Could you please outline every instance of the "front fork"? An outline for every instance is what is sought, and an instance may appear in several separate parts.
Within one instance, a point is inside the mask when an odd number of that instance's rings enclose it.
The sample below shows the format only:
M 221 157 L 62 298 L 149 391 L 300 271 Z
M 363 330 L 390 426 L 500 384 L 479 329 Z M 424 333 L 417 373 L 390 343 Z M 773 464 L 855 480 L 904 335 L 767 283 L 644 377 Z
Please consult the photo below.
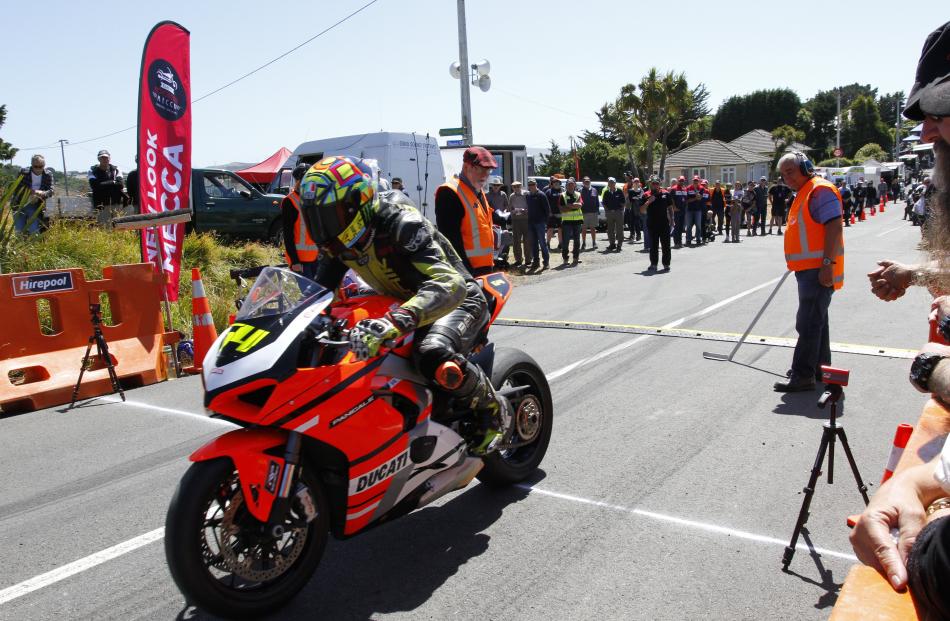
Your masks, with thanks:
M 300 432 L 289 431 L 284 454 L 284 465 L 278 485 L 277 492 L 270 514 L 267 525 L 268 530 L 273 537 L 280 538 L 284 533 L 286 520 L 290 512 L 292 502 L 291 493 L 299 476 L 300 468 L 300 457 L 302 440 Z M 301 500 L 308 523 L 316 516 L 312 499 L 305 488 L 301 487 L 296 494 Z

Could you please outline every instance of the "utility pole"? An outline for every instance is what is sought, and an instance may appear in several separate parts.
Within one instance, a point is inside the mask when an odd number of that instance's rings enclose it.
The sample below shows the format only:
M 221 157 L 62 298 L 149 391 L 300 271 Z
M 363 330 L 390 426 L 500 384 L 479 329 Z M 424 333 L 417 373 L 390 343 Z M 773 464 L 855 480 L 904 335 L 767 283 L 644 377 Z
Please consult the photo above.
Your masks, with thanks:
M 59 139 L 58 141 L 61 147 L 61 152 L 63 168 L 65 195 L 69 197 L 68 184 L 68 176 L 66 168 L 65 158 L 64 151 L 64 144 L 68 144 L 70 142 L 65 139 Z
M 461 96 L 463 140 L 466 146 L 471 146 L 473 142 L 473 135 L 471 119 L 470 84 L 470 69 L 468 57 L 465 11 L 465 0 L 457 0 L 458 22 L 459 54 Z
M 895 133 L 894 156 L 894 161 L 899 161 L 900 152 L 901 130 L 901 114 L 902 100 L 899 95 L 896 99 L 896 110 Z
M 837 110 L 836 133 L 836 153 L 840 151 L 841 120 L 841 102 L 840 87 L 837 91 Z M 836 167 L 840 167 L 840 160 L 836 155 Z

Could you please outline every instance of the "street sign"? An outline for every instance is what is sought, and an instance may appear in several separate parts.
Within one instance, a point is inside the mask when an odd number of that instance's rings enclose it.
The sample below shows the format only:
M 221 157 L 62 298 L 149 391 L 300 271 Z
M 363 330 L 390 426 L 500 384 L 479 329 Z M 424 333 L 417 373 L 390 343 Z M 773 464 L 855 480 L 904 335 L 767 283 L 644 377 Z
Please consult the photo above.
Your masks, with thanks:
M 838 158 L 843 156 L 843 150 L 839 148 L 837 148 L 833 151 L 833 155 Z
M 457 140 L 450 140 L 446 141 L 446 146 L 451 147 L 458 147 L 465 146 L 465 142 L 462 138 Z
M 464 128 L 458 127 L 460 128 L 444 128 L 439 130 L 439 137 L 454 136 L 459 136 L 464 135 Z

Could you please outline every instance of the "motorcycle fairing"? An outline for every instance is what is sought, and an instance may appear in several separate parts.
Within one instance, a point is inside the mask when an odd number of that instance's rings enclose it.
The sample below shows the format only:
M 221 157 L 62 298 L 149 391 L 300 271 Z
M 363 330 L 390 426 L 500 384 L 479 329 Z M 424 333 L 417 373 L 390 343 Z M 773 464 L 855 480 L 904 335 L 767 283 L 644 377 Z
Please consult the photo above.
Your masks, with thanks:
M 246 506 L 252 515 L 261 522 L 267 522 L 277 493 L 277 487 L 286 462 L 283 458 L 265 453 L 270 449 L 284 446 L 287 441 L 287 432 L 272 428 L 243 428 L 234 430 L 212 440 L 192 453 L 189 458 L 192 462 L 205 461 L 222 457 L 230 458 L 237 470 Z
M 203 363 L 203 376 L 205 387 L 205 406 L 210 408 L 216 396 L 250 381 L 261 378 L 269 378 L 280 382 L 291 376 L 296 370 L 296 355 L 300 340 L 300 333 L 332 302 L 332 293 L 327 293 L 308 304 L 270 321 L 277 326 L 283 321 L 286 327 L 275 327 L 274 332 L 280 331 L 273 340 L 264 338 L 254 347 L 238 356 L 233 352 L 224 353 L 222 348 L 233 335 L 234 325 L 221 333 L 209 349 Z M 236 351 L 237 346 L 228 342 L 228 348 Z M 254 321 L 248 320 L 245 325 Z

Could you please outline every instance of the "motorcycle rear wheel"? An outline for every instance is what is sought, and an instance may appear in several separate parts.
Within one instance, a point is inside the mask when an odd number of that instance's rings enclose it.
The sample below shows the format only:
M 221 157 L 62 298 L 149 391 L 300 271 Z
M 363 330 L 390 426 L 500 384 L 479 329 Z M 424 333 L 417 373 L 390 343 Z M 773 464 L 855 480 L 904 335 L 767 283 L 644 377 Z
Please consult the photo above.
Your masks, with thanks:
M 527 479 L 536 469 L 545 455 L 550 439 L 553 420 L 553 400 L 545 375 L 533 358 L 520 350 L 499 347 L 495 353 L 491 377 L 492 385 L 498 389 L 521 386 L 527 387 L 524 395 L 513 401 L 513 443 L 522 445 L 510 449 L 495 452 L 483 457 L 484 466 L 477 478 L 483 483 L 500 486 L 517 483 Z
M 328 538 L 328 516 L 327 503 L 321 486 L 307 470 L 303 470 L 302 482 L 309 490 L 318 514 L 308 525 L 296 500 L 285 526 L 287 531 L 280 539 L 264 534 L 263 524 L 251 516 L 244 505 L 238 475 L 230 459 L 221 458 L 194 463 L 184 475 L 172 499 L 166 519 L 165 534 L 165 550 L 169 570 L 187 602 L 215 615 L 231 618 L 253 618 L 272 612 L 285 604 L 307 583 L 320 561 Z

